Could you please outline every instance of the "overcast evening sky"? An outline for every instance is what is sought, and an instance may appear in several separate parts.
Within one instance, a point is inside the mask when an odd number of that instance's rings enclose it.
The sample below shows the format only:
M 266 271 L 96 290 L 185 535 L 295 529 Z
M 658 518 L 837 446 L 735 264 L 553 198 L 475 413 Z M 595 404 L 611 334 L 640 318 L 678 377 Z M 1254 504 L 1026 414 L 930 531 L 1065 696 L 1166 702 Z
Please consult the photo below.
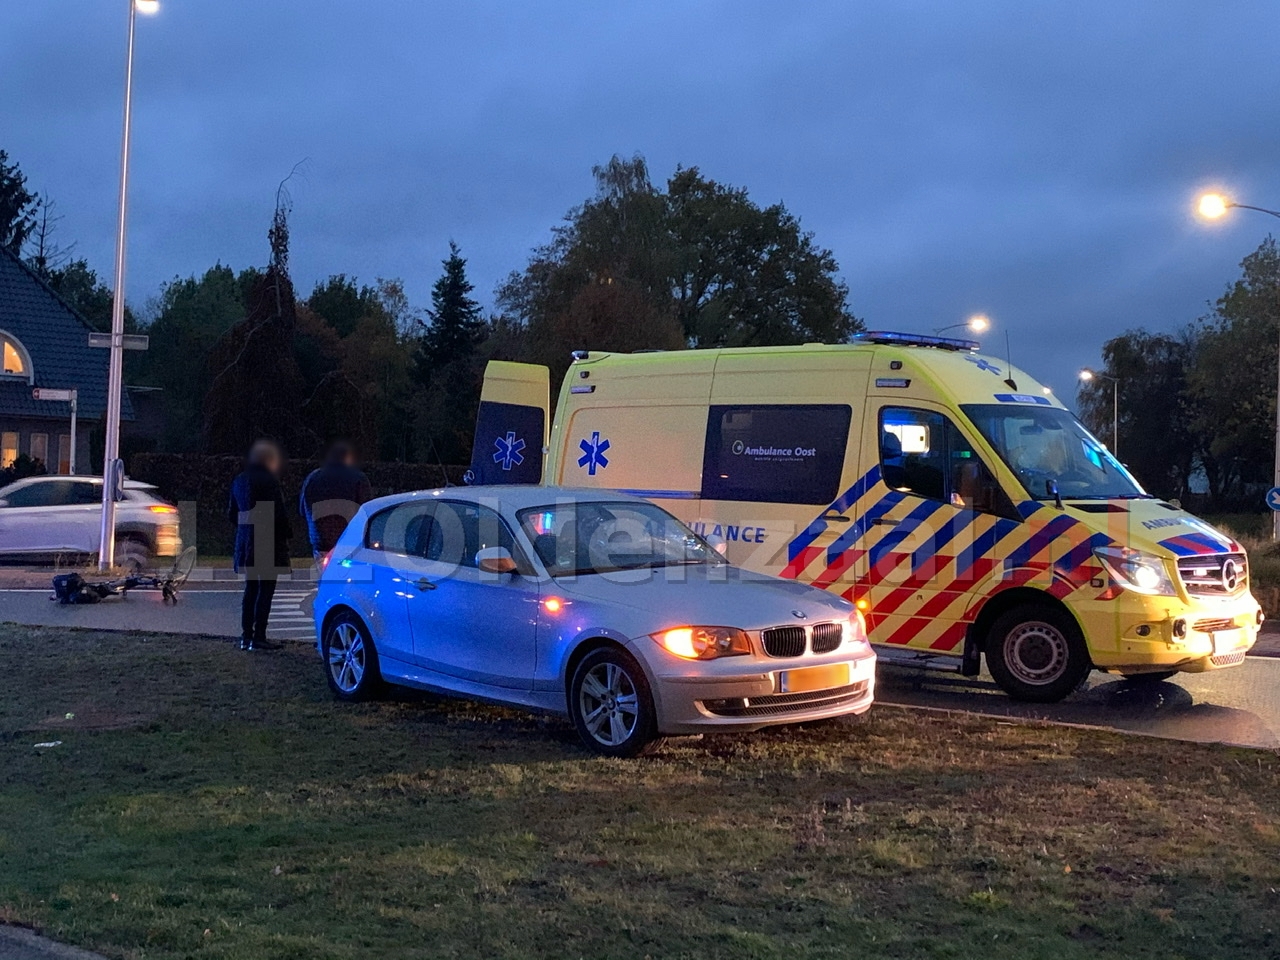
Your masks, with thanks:
M 1238 272 L 1238 262 L 1280 222 L 1246 212 L 1212 228 L 1195 222 L 1190 203 L 1200 187 L 1221 186 L 1245 202 L 1280 208 L 1280 7 L 1273 2 L 1044 3 L 694 2 L 327 0 L 164 0 L 160 15 L 139 19 L 127 296 L 140 306 L 169 279 L 201 272 L 218 260 L 238 268 L 263 262 L 276 184 L 305 157 L 304 176 L 293 183 L 292 267 L 301 294 L 330 273 L 403 278 L 416 305 L 424 305 L 451 237 L 461 245 L 482 302 L 491 308 L 493 288 L 592 187 L 590 168 L 615 154 L 643 153 L 658 180 L 680 163 L 747 190 L 757 203 L 783 201 L 839 260 L 854 311 L 872 327 L 925 331 L 982 310 L 994 319 L 987 349 L 1003 355 L 1007 329 L 1015 360 L 1072 400 L 1077 368 L 1096 361 L 1101 342 L 1128 326 L 1174 330 L 1200 316 Z M 63 215 L 59 236 L 106 277 L 111 269 L 127 0 L 4 0 L 0 5 L 0 144 Z

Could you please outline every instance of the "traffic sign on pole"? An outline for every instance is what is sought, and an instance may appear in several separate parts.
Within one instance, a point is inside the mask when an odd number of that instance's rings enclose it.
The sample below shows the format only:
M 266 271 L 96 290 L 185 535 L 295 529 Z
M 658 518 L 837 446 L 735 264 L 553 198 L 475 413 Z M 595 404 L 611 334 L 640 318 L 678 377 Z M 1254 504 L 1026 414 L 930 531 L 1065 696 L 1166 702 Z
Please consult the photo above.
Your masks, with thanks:
M 1273 511 L 1280 512 L 1280 486 L 1276 486 L 1271 488 L 1267 493 L 1265 498 L 1267 506 Z
M 76 398 L 76 391 L 71 389 L 34 388 L 32 392 L 33 399 L 37 400 L 48 401 L 69 402 Z

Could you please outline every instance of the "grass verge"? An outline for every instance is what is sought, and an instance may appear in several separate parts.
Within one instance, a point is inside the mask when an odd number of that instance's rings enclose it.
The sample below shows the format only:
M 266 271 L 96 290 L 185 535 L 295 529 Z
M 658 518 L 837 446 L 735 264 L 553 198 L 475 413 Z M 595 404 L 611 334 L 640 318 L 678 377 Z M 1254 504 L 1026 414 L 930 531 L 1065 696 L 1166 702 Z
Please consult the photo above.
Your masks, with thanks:
M 331 702 L 316 660 L 303 648 L 246 656 L 217 641 L 0 627 L 0 669 L 10 681 L 0 707 L 0 917 L 119 958 L 286 958 L 604 957 L 775 958 L 817 957 L 1146 958 L 1275 956 L 1280 947 L 1280 758 L 1274 754 L 884 708 L 854 721 L 670 743 L 652 758 L 609 762 L 586 756 L 563 721 L 412 695 L 356 707 Z

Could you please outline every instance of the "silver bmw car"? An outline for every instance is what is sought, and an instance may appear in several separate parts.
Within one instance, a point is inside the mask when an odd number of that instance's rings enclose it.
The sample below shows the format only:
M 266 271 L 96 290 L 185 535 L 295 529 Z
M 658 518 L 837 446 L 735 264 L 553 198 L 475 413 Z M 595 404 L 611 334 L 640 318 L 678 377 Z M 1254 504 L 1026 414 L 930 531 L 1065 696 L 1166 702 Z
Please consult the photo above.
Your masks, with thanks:
M 316 598 L 317 641 L 329 685 L 339 700 L 363 700 L 386 682 L 569 716 L 587 747 L 603 755 L 634 756 L 661 735 L 738 730 L 865 712 L 873 701 L 875 662 L 861 615 L 853 605 L 822 590 L 738 569 L 680 521 L 649 501 L 607 492 L 549 487 L 500 486 L 438 489 L 382 498 L 363 505 L 328 558 Z

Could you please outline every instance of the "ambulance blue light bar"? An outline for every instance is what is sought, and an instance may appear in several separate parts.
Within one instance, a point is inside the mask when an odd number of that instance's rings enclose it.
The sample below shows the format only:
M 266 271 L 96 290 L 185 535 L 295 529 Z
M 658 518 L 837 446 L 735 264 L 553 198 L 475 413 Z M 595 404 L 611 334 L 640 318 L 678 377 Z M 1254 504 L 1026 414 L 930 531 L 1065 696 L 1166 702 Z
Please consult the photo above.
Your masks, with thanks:
M 880 344 L 888 344 L 906 346 L 920 346 L 957 351 L 977 351 L 980 347 L 980 343 L 973 340 L 890 331 L 866 331 L 855 334 L 853 340 Z

